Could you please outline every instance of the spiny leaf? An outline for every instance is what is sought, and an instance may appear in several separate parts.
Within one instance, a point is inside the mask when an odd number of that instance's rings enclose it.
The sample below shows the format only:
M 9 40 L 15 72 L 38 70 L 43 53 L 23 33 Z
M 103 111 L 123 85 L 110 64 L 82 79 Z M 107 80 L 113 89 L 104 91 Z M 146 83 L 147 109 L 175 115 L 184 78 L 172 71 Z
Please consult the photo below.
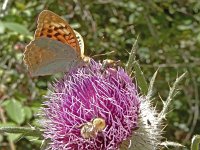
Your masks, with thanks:
M 169 94 L 166 101 L 162 104 L 164 104 L 163 107 L 163 108 L 159 115 L 159 121 L 160 121 L 165 118 L 165 116 L 168 110 L 169 105 L 171 102 L 173 98 L 176 94 L 176 89 L 178 85 L 183 79 L 187 74 L 187 72 L 184 73 L 179 77 L 176 79 L 173 85 L 170 89 Z
M 147 95 L 148 89 L 148 85 L 143 73 L 138 62 L 136 61 L 134 61 L 133 65 L 134 67 L 135 75 L 139 88 L 140 86 L 141 92 L 143 95 Z
M 130 55 L 129 53 L 129 58 L 126 64 L 125 69 L 128 74 L 131 74 L 132 72 L 133 64 L 135 60 L 137 47 L 138 37 L 137 38 L 134 43 L 131 50 Z
M 157 70 L 154 74 L 150 82 L 148 90 L 147 97 L 149 99 L 152 97 L 154 85 L 156 76 L 157 76 L 158 70 L 157 68 Z
M 164 141 L 166 142 L 162 142 L 160 145 L 167 147 L 169 146 L 178 147 L 185 147 L 185 146 L 179 143 L 170 141 Z

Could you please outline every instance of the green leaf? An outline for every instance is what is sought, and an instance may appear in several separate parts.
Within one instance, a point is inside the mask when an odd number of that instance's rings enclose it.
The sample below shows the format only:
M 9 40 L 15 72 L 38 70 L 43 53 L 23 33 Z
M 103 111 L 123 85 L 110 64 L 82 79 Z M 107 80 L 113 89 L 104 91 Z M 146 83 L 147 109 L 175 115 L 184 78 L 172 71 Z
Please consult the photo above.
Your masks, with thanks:
M 81 27 L 82 26 L 78 23 L 72 23 L 74 24 L 69 24 L 71 25 L 73 29 L 77 29 Z
M 20 2 L 17 2 L 16 0 L 15 5 L 17 6 L 15 7 L 21 10 L 23 10 L 27 7 L 26 6 L 24 3 Z
M 18 33 L 25 35 L 30 35 L 30 33 L 26 27 L 20 24 L 13 22 L 3 22 L 4 26 L 9 29 Z
M 0 135 L 0 142 L 1 144 L 3 140 L 3 136 L 1 135 Z
M 11 119 L 17 123 L 18 124 L 20 124 L 24 122 L 25 118 L 24 110 L 20 102 L 19 102 L 14 99 L 10 99 L 12 100 L 7 100 L 7 103 L 4 103 L 5 108 L 6 112 L 10 119 Z
M 118 23 L 119 20 L 115 17 L 112 17 L 108 20 L 112 23 Z
M 24 107 L 25 116 L 28 120 L 31 119 L 33 114 L 32 113 L 31 108 L 27 107 Z
M 41 140 L 40 142 L 39 139 L 41 137 L 28 136 L 26 136 L 26 139 L 30 140 L 28 141 L 33 141 L 38 143 L 41 144 Z
M 136 61 L 134 61 L 133 66 L 134 66 L 135 74 L 136 79 L 139 87 L 140 87 L 141 91 L 142 94 L 147 95 L 148 90 L 148 86 L 146 80 L 142 71 L 140 67 L 138 62 Z
M 1 21 L 0 24 L 0 34 L 4 33 L 5 29 L 5 27 L 3 23 Z
M 191 146 L 191 150 L 199 150 L 200 139 L 200 135 L 194 135 L 192 139 Z
M 0 128 L 3 127 L 12 126 L 10 127 L 15 127 L 17 125 L 15 123 L 11 122 L 8 122 L 4 123 L 0 123 Z
M 191 26 L 185 25 L 180 25 L 176 27 L 178 28 L 178 29 L 182 31 L 185 30 L 189 30 L 193 28 L 193 26 L 189 25 Z
M 22 134 L 15 134 L 9 133 L 7 138 L 9 139 L 7 140 L 14 141 L 15 141 L 19 139 L 21 135 Z
M 27 100 L 27 96 L 21 91 L 16 91 L 15 96 L 15 98 L 21 102 L 26 102 Z M 21 56 L 21 58 L 22 58 L 22 57 Z

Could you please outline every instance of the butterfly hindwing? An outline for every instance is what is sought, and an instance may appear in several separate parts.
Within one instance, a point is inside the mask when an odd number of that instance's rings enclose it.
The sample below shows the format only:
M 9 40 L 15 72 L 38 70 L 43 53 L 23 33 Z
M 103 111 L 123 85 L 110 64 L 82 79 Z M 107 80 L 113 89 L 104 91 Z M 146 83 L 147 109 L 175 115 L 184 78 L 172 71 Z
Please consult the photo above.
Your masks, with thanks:
M 74 30 L 75 33 L 79 44 L 80 50 L 81 59 L 82 58 L 86 57 L 84 55 L 84 43 L 83 38 L 78 32 Z
M 77 65 L 79 63 L 80 59 L 79 57 L 72 47 L 55 40 L 53 40 L 49 38 L 43 37 L 39 37 L 30 43 L 26 48 L 26 50 L 24 54 L 24 58 L 25 64 L 27 64 L 29 70 L 32 76 L 46 75 L 50 75 L 59 72 L 66 72 Z

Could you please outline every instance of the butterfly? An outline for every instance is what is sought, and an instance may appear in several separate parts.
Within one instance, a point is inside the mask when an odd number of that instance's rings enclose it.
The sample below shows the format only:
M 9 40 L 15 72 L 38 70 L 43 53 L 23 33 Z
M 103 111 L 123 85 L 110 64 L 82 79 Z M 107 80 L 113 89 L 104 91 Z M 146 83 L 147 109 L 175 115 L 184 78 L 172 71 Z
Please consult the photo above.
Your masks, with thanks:
M 35 32 L 34 39 L 26 46 L 23 59 L 32 77 L 39 76 L 50 75 L 54 74 L 58 72 L 67 72 L 71 69 L 78 66 L 83 63 L 84 57 L 84 44 L 82 36 L 77 32 L 71 28 L 69 24 L 58 15 L 48 10 L 43 10 L 39 15 L 37 22 L 37 28 Z

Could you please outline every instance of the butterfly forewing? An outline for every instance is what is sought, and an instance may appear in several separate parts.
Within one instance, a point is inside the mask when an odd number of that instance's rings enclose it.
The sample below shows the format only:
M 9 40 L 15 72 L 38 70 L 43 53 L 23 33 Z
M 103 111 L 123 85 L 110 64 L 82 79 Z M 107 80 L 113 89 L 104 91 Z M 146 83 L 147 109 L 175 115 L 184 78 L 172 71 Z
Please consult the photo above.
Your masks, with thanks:
M 75 49 L 80 56 L 80 49 L 78 41 L 76 37 L 76 35 L 73 30 L 66 21 L 54 13 L 48 10 L 43 10 L 39 15 L 38 20 L 37 24 L 38 23 L 37 29 L 35 33 L 35 39 L 39 37 L 47 37 L 52 39 L 57 40 L 61 42 L 69 45 Z

